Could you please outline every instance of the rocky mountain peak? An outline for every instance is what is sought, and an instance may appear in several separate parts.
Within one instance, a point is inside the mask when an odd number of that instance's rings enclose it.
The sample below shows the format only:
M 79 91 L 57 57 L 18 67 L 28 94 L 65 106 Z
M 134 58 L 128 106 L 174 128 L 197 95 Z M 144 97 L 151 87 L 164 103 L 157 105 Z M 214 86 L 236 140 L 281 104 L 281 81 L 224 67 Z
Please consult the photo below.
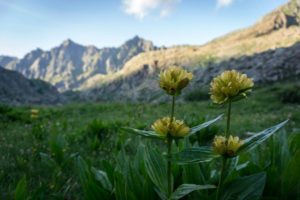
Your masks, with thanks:
M 127 40 L 121 47 L 125 47 L 129 48 L 136 47 L 140 48 L 146 51 L 149 51 L 155 49 L 155 48 L 152 42 L 148 40 L 146 40 L 142 38 L 137 35 L 135 36 L 131 39 Z
M 41 56 L 41 55 L 43 52 L 43 50 L 39 48 L 36 48 L 36 49 L 28 53 L 24 56 L 24 59 L 33 60 L 40 56 Z
M 66 47 L 73 45 L 77 45 L 75 42 L 70 39 L 67 39 L 63 41 L 61 45 L 61 46 Z
M 142 52 L 153 50 L 155 48 L 151 41 L 145 40 L 137 36 L 129 40 L 119 47 L 105 48 L 98 48 L 94 46 L 86 46 L 76 43 L 70 39 L 65 40 L 58 46 L 53 48 L 49 51 L 44 51 L 40 49 L 37 49 L 25 55 L 25 57 L 19 60 L 9 62 L 7 61 L 0 62 L 5 68 L 18 71 L 28 78 L 38 78 L 49 82 L 56 86 L 61 91 L 81 88 L 84 83 L 90 79 L 94 80 L 95 76 L 103 75 L 103 76 L 120 70 L 128 60 Z

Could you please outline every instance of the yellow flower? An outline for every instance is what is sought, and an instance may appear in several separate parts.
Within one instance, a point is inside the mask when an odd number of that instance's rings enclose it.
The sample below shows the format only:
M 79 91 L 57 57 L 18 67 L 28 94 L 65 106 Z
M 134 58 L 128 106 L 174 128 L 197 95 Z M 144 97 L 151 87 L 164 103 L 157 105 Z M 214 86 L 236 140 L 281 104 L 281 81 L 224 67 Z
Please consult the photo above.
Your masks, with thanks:
M 234 156 L 237 151 L 239 148 L 243 143 L 243 141 L 238 138 L 240 137 L 235 136 L 237 137 L 234 137 L 230 135 L 227 141 L 227 155 L 232 156 Z
M 31 114 L 38 114 L 39 112 L 39 110 L 35 109 L 31 109 Z
M 31 109 L 31 119 L 37 119 L 38 118 L 39 110 L 35 109 Z
M 224 155 L 226 152 L 226 138 L 222 136 L 215 136 L 213 143 L 213 145 L 215 152 L 221 155 Z
M 169 130 L 170 118 L 168 117 L 163 117 L 165 118 L 159 119 L 156 121 L 154 123 L 151 127 L 155 132 L 163 136 L 167 136 Z
M 243 143 L 243 141 L 238 138 L 240 137 L 234 137 L 230 135 L 228 139 L 222 136 L 215 136 L 213 143 L 213 147 L 215 152 L 223 156 L 230 157 L 235 157 L 238 150 Z
M 172 96 L 180 94 L 181 90 L 187 86 L 192 78 L 193 78 L 193 74 L 188 72 L 182 68 L 180 67 L 172 66 L 166 70 L 162 71 L 159 76 L 159 86 L 164 90 L 168 93 L 166 94 L 172 95 Z
M 210 85 L 210 90 L 211 98 L 214 103 L 221 104 L 227 103 L 230 100 L 234 100 L 234 98 L 239 97 L 246 97 L 247 92 L 250 92 L 252 87 L 254 86 L 253 80 L 250 78 L 248 78 L 246 74 L 242 74 L 234 70 L 230 70 L 232 71 L 226 71 L 221 74 L 213 79 Z
M 169 134 L 173 137 L 177 138 L 181 138 L 186 136 L 190 131 L 190 128 L 186 126 L 184 122 L 180 120 L 176 120 L 174 117 L 171 124 L 171 118 L 169 117 L 165 117 L 163 118 L 158 120 L 154 122 L 153 126 L 152 124 L 152 129 L 157 133 L 165 137 Z

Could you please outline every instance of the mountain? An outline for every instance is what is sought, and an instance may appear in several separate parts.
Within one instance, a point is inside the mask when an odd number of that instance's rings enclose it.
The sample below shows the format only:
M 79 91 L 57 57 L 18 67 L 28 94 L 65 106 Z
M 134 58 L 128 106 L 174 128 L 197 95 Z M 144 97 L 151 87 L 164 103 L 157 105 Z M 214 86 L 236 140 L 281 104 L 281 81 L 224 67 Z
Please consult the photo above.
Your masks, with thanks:
M 24 76 L 17 72 L 5 69 L 2 67 L 0 67 L 0 104 L 11 104 L 15 105 L 24 104 L 56 104 L 64 102 L 64 98 L 61 95 L 56 88 L 45 82 L 40 80 L 30 80 L 25 78 Z
M 120 70 L 129 59 L 142 52 L 146 52 L 157 49 L 152 43 L 137 36 L 125 42 L 124 44 L 117 48 L 105 48 L 99 49 L 94 46 L 84 46 L 76 43 L 69 39 L 63 42 L 60 46 L 53 48 L 49 51 L 45 51 L 38 49 L 32 51 L 24 56 L 24 58 L 5 63 L 2 64 L 5 68 L 17 71 L 21 73 L 28 78 L 37 78 L 49 82 L 55 86 L 61 91 L 79 89 L 90 79 L 95 79 L 95 77 L 102 77 Z
M 9 63 L 14 62 L 18 59 L 16 57 L 4 56 L 0 56 L 0 66 L 5 66 L 11 64 Z
M 300 20 L 300 0 L 292 0 L 265 16 L 253 26 L 233 32 L 202 45 L 191 45 L 175 46 L 167 48 L 156 48 L 153 43 L 136 36 L 117 48 L 105 48 L 99 49 L 94 46 L 82 46 L 70 40 L 64 41 L 61 45 L 48 51 L 37 49 L 27 54 L 24 58 L 5 63 L 5 68 L 15 70 L 30 78 L 38 78 L 49 82 L 57 87 L 60 91 L 73 90 L 82 91 L 80 95 L 81 99 L 94 101 L 107 100 L 122 100 L 138 101 L 143 100 L 150 101 L 159 99 L 162 94 L 156 82 L 159 71 L 173 65 L 183 66 L 196 75 L 191 88 L 200 87 L 209 83 L 212 77 L 226 69 L 236 69 L 245 72 L 254 77 L 256 82 L 261 83 L 286 79 L 292 76 L 299 76 L 299 64 Z
M 213 76 L 226 69 L 235 69 L 245 72 L 254 77 L 256 82 L 260 83 L 281 80 L 300 75 L 300 43 L 300 0 L 292 0 L 275 10 L 264 17 L 257 23 L 250 27 L 230 33 L 201 46 L 178 46 L 170 48 L 141 53 L 128 61 L 121 70 L 106 77 L 101 83 L 100 87 L 93 88 L 83 93 L 82 97 L 88 99 L 97 101 L 104 100 L 130 100 L 136 101 L 141 100 L 150 101 L 158 98 L 162 94 L 159 89 L 156 81 L 158 76 L 159 71 L 173 65 L 180 65 L 194 72 L 196 75 L 191 88 L 198 87 L 209 83 Z

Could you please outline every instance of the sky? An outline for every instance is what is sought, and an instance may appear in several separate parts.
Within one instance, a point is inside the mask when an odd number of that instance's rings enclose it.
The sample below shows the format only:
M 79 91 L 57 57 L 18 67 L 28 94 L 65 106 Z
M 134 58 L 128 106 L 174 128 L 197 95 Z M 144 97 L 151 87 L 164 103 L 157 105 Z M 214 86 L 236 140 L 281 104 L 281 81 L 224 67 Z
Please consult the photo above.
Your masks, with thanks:
M 55 46 L 57 46 L 67 39 L 71 39 L 77 43 L 85 45 L 94 45 L 100 48 L 103 47 L 119 46 L 127 40 L 137 35 L 146 39 L 153 41 L 156 46 L 167 46 L 188 44 L 195 45 L 203 44 L 215 38 L 235 30 L 247 27 L 258 21 L 264 15 L 281 5 L 287 2 L 287 0 L 0 0 L 0 55 L 6 55 L 22 57 L 28 52 L 37 48 L 48 50 Z

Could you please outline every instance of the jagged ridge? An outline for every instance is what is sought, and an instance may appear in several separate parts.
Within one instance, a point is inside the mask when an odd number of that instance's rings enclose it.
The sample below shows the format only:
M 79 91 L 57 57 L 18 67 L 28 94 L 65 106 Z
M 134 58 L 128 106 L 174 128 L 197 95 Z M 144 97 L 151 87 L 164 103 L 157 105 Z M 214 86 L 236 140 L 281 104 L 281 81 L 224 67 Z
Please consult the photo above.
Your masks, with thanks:
M 93 79 L 94 76 L 102 76 L 113 73 L 121 69 L 128 60 L 139 53 L 157 49 L 152 43 L 137 36 L 117 48 L 105 48 L 99 49 L 94 46 L 86 46 L 80 45 L 68 39 L 59 46 L 54 48 L 49 51 L 44 51 L 40 49 L 37 49 L 25 55 L 25 57 L 21 59 L 12 61 L 4 64 L 5 68 L 18 71 L 28 78 L 38 78 L 49 82 L 56 86 L 61 91 L 72 89 L 77 89 L 82 87 L 88 79 Z

